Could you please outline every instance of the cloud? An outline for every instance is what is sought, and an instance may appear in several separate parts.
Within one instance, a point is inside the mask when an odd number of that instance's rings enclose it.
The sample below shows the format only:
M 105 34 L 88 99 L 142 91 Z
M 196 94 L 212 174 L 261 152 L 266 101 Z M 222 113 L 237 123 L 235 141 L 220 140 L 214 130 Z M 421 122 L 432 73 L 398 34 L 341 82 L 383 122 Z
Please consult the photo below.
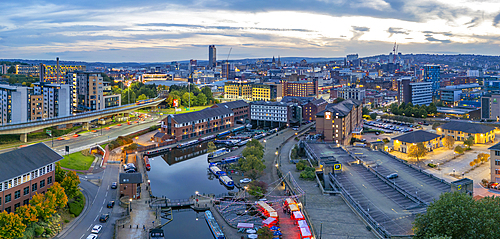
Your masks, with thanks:
M 370 30 L 370 28 L 366 27 L 364 27 L 352 26 L 353 30 L 356 31 L 366 32 Z
M 493 21 L 493 26 L 497 27 L 500 22 L 500 13 L 497 15 L 496 16 Z
M 400 34 L 409 35 L 409 31 L 402 29 L 404 28 L 391 27 L 387 30 L 388 34 L 389 32 L 390 34 L 389 38 L 393 36 L 395 34 Z
M 451 42 L 450 40 L 440 40 L 433 37 L 429 35 L 425 35 L 427 36 L 426 39 L 427 41 L 434 42 L 448 43 L 452 43 Z

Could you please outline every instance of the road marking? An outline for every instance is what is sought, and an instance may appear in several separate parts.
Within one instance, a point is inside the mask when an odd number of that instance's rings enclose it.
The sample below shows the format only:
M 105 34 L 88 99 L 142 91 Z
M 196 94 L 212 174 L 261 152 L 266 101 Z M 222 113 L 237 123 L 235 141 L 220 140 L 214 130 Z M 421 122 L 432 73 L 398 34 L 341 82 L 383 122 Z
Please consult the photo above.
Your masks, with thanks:
M 100 212 L 101 212 L 103 208 L 102 205 L 99 211 Z
M 84 237 L 85 234 L 81 234 L 83 235 L 80 237 L 80 239 Z
M 110 186 L 108 184 L 107 190 L 111 189 L 110 188 Z
M 100 215 L 96 215 L 96 217 L 94 221 L 96 221 L 99 216 Z
M 105 195 L 106 198 L 108 194 L 108 190 Z
M 87 230 L 88 232 L 92 226 L 92 223 Z

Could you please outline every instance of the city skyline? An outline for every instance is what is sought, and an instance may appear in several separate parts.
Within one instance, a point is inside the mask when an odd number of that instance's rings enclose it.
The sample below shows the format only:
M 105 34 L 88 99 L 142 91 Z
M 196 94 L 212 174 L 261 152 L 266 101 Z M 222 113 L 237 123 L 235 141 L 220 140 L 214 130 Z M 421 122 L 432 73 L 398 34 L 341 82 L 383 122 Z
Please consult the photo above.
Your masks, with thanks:
M 233 48 L 229 59 L 255 58 L 272 56 L 341 57 L 351 53 L 358 53 L 361 57 L 389 53 L 396 41 L 401 53 L 476 54 L 498 55 L 500 42 L 500 11 L 500 3 L 493 0 L 473 1 L 432 0 L 416 3 L 409 0 L 358 0 L 354 1 L 336 0 L 311 1 L 307 4 L 297 1 L 278 2 L 260 1 L 245 2 L 233 1 L 188 1 L 181 3 L 174 1 L 151 1 L 138 7 L 136 1 L 107 2 L 91 1 L 86 3 L 62 1 L 39 2 L 22 0 L 14 3 L 6 3 L 1 11 L 0 38 L 1 58 L 52 59 L 58 56 L 67 60 L 110 62 L 158 62 L 193 59 L 208 59 L 207 45 L 216 45 L 219 59 L 226 59 L 229 48 Z

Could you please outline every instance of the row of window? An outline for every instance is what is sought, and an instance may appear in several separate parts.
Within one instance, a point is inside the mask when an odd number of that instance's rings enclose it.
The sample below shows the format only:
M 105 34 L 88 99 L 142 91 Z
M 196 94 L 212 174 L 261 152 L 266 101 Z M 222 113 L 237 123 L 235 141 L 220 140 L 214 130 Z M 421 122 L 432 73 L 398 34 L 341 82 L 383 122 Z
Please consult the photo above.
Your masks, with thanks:
M 6 194 L 5 197 L 4 201 L 5 203 L 6 204 L 12 201 L 12 195 L 10 194 Z M 18 190 L 14 192 L 14 200 L 19 199 L 21 196 L 21 190 Z M 31 185 L 31 191 L 34 192 L 38 190 L 38 183 L 35 183 Z M 30 193 L 30 189 L 29 186 L 28 186 L 23 189 L 23 195 L 27 195 Z M 44 188 L 46 186 L 45 181 L 45 179 L 40 181 L 40 189 Z M 52 182 L 52 176 L 51 176 L 47 178 L 47 184 L 51 184 Z M 2 203 L 2 201 L 0 197 L 0 206 Z
M 54 170 L 54 164 L 50 164 L 46 166 L 38 169 L 31 172 L 18 177 L 10 180 L 8 180 L 2 183 L 0 183 L 0 191 L 4 191 L 13 187 L 15 187 L 29 181 L 46 174 Z

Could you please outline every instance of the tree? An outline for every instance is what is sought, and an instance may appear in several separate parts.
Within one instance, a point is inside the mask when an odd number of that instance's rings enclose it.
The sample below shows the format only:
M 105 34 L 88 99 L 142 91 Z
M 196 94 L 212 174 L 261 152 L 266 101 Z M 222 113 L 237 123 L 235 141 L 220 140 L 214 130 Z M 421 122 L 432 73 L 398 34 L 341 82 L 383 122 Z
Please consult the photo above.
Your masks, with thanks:
M 438 236 L 456 238 L 496 238 L 500 231 L 500 229 L 497 224 L 500 219 L 500 198 L 486 197 L 477 201 L 467 194 L 459 192 L 441 194 L 440 198 L 429 205 L 425 214 L 418 214 L 413 224 L 413 230 L 416 238 L 430 238 Z
M 442 141 L 444 146 L 448 148 L 448 149 L 452 149 L 454 148 L 455 140 L 452 136 L 445 136 Z
M 207 86 L 206 86 L 202 88 L 201 91 L 207 98 L 207 100 L 212 101 L 214 101 L 213 94 L 211 88 Z
M 264 154 L 263 150 L 259 149 L 259 148 L 254 146 L 250 147 L 247 146 L 242 152 L 243 157 L 247 157 L 251 155 L 255 156 L 256 158 L 260 160 L 263 159 L 263 154 Z
M 465 145 L 467 146 L 467 150 L 468 148 L 469 150 L 474 143 L 474 138 L 472 136 L 468 137 L 464 142 L 464 146 Z
M 300 160 L 300 161 L 296 163 L 296 169 L 299 171 L 301 171 L 305 169 L 308 165 L 306 160 Z
M 207 104 L 207 98 L 204 93 L 199 93 L 196 97 L 196 105 L 201 106 L 203 106 Z
M 264 148 L 262 144 L 257 139 L 253 139 L 251 140 L 248 142 L 247 142 L 246 146 L 249 147 L 255 147 L 261 150 L 264 150 Z
M 273 232 L 274 231 L 272 231 L 267 227 L 260 227 L 262 228 L 258 229 L 257 234 L 258 234 L 258 238 L 267 239 L 272 239 L 274 237 Z
M 181 100 L 182 98 L 182 104 L 187 107 L 189 106 L 193 106 L 194 104 L 193 105 L 194 101 L 193 103 L 194 97 L 195 97 L 193 93 L 189 93 L 187 92 L 183 94 Z
M 36 209 L 32 205 L 28 204 L 17 208 L 16 210 L 16 214 L 20 216 L 23 224 L 28 225 L 33 222 L 37 222 L 38 221 Z
M 475 163 L 475 161 L 472 161 L 468 164 L 472 167 L 474 167 Z
M 11 74 L 15 74 L 16 72 L 16 68 L 13 64 L 7 71 L 7 73 Z
M 55 198 L 53 194 L 49 192 L 48 192 L 44 194 L 42 194 L 36 193 L 32 198 L 30 201 L 30 206 L 31 204 L 34 208 L 36 212 L 37 218 L 40 219 L 44 220 L 48 218 L 57 211 L 55 211 L 56 205 Z
M 374 120 L 375 120 L 378 115 L 377 113 L 371 113 L 370 116 L 371 119 Z
M 248 155 L 248 156 L 241 158 L 238 162 L 240 166 L 240 168 L 244 171 L 256 170 L 260 172 L 262 172 L 266 167 L 261 159 L 259 159 L 254 155 Z
M 23 237 L 23 234 L 26 229 L 26 225 L 22 223 L 22 220 L 20 216 L 16 214 L 12 213 L 8 213 L 5 211 L 1 212 L 0 213 L 0 238 L 4 239 L 8 239 L 19 238 Z
M 140 96 L 136 99 L 139 101 L 142 100 L 145 100 L 149 98 L 144 94 L 143 94 L 139 95 Z
M 419 160 L 419 158 L 425 157 L 426 153 L 427 155 L 427 150 L 422 142 L 419 143 L 410 145 L 409 149 L 408 154 L 409 157 L 413 157 L 417 159 L 418 162 Z
M 362 115 L 369 115 L 370 114 L 370 110 L 368 108 L 364 107 L 362 109 Z M 392 108 L 392 105 L 391 106 Z
M 250 182 L 247 189 L 250 195 L 258 197 L 263 197 L 267 192 L 267 185 L 265 182 L 261 181 L 257 181 L 253 180 L 255 181 Z
M 63 187 L 68 199 L 72 199 L 74 197 L 78 194 L 79 190 L 80 179 L 79 178 L 74 171 L 68 171 L 66 174 L 66 176 L 62 182 L 61 181 L 61 186 Z
M 490 155 L 488 154 L 483 153 L 479 153 L 478 155 L 478 159 L 483 163 L 487 162 L 489 159 Z
M 418 118 L 426 118 L 428 113 L 425 109 L 419 109 L 418 112 Z
M 66 174 L 66 171 L 61 168 L 60 163 L 61 162 L 56 162 L 55 173 L 55 181 L 61 183 L 63 180 Z
M 61 208 L 65 207 L 68 202 L 68 198 L 66 194 L 65 193 L 64 189 L 58 182 L 54 182 L 54 183 L 48 190 L 48 192 L 51 192 L 54 196 L 56 200 L 56 206 L 57 208 Z
M 216 149 L 217 151 L 217 148 L 214 143 L 215 142 L 210 141 L 209 143 L 208 141 L 207 148 L 208 148 L 207 151 L 209 153 L 211 153 L 215 151 Z
M 454 150 L 455 153 L 459 154 L 463 154 L 464 152 L 463 148 L 460 146 L 456 146 Z

